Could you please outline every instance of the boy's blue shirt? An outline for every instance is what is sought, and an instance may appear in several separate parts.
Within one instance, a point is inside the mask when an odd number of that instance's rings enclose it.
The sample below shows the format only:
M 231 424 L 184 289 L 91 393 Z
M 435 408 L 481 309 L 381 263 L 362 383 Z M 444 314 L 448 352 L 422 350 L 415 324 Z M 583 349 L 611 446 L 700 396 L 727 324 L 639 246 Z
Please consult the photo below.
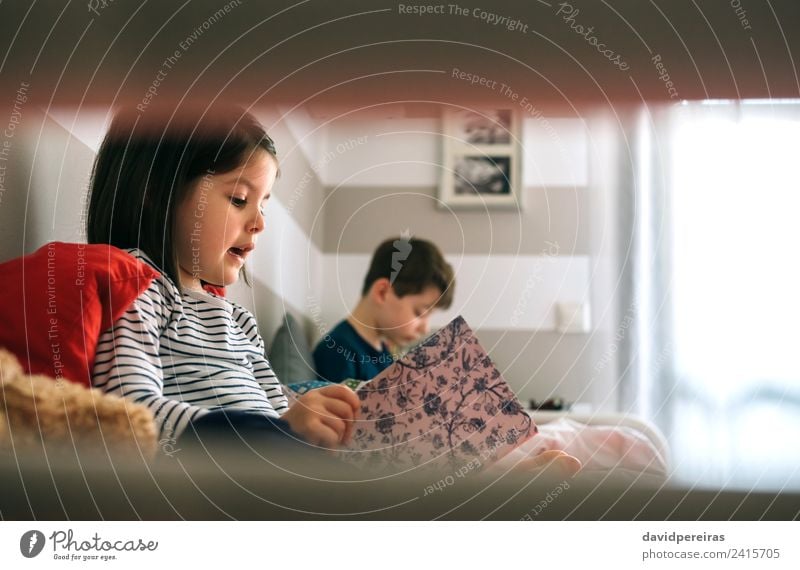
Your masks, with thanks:
M 362 338 L 347 320 L 343 320 L 321 339 L 313 351 L 313 357 L 318 378 L 324 380 L 337 383 L 349 378 L 366 381 L 373 378 L 394 362 L 392 356 L 384 344 L 380 352 Z

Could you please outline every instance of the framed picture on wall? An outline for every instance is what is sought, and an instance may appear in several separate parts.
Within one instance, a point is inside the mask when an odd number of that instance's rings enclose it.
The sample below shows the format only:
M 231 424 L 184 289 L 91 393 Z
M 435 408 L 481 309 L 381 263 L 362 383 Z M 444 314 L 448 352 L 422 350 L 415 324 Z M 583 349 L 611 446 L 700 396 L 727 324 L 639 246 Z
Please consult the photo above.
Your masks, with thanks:
M 496 108 L 486 110 L 472 109 L 446 110 L 443 119 L 443 166 L 439 195 L 441 208 L 521 209 L 520 175 L 519 118 L 511 109 Z

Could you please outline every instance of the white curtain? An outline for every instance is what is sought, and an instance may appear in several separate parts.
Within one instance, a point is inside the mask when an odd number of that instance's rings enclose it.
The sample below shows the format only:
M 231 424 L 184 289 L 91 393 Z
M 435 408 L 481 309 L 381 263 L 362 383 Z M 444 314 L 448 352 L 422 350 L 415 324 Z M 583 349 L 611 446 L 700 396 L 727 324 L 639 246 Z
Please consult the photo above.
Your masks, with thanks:
M 667 432 L 671 445 L 676 478 L 694 486 L 751 489 L 800 489 L 800 221 L 800 101 L 713 101 L 643 109 L 629 127 L 630 136 L 621 166 L 621 184 L 629 185 L 627 215 L 620 223 L 629 226 L 631 242 L 620 241 L 620 274 L 627 277 L 628 306 L 634 307 L 636 326 L 619 364 L 623 374 L 622 407 L 651 417 Z

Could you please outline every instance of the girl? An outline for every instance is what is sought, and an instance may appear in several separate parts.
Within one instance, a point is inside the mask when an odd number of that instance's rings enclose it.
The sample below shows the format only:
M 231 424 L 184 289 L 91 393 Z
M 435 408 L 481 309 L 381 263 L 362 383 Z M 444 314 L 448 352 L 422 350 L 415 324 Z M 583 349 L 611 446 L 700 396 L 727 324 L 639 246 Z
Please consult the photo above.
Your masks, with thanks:
M 153 412 L 163 441 L 174 443 L 185 432 L 190 436 L 212 430 L 273 439 L 295 434 L 313 444 L 330 447 L 348 441 L 359 400 L 346 386 L 332 386 L 306 393 L 291 409 L 264 354 L 264 345 L 253 316 L 241 306 L 206 290 L 230 285 L 238 279 L 264 228 L 264 209 L 279 170 L 274 144 L 254 118 L 239 109 L 210 109 L 179 121 L 159 116 L 151 108 L 147 123 L 133 113 L 121 112 L 115 118 L 97 156 L 92 176 L 86 234 L 90 243 L 106 243 L 125 250 L 161 273 L 113 326 L 101 335 L 93 371 L 93 386 L 146 405 Z

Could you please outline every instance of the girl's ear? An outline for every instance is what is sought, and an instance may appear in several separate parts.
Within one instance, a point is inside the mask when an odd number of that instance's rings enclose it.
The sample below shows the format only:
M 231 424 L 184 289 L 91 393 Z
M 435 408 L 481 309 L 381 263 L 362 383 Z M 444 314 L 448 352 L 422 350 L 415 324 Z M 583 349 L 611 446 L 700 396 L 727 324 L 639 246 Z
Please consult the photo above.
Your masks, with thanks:
M 384 303 L 387 297 L 392 290 L 392 286 L 388 278 L 380 278 L 374 281 L 370 289 L 370 295 L 373 300 L 374 301 L 380 304 Z

